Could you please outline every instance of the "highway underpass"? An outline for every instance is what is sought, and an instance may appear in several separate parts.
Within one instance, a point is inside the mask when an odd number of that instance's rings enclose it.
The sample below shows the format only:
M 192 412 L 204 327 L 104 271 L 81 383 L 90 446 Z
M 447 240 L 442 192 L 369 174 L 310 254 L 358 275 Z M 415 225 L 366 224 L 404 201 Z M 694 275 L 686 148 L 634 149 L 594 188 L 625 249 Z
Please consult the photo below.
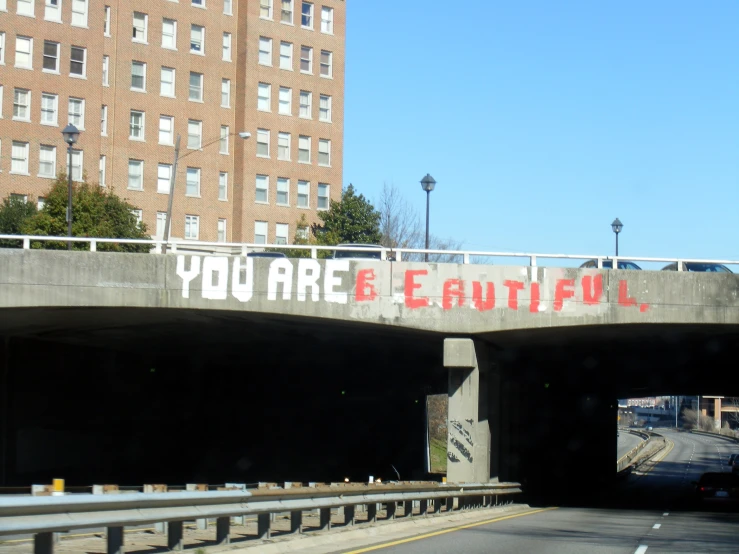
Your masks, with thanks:
M 146 308 L 4 308 L 0 331 L 4 338 L 2 484 L 27 485 L 64 477 L 69 485 L 206 482 L 313 481 L 364 480 L 368 477 L 425 479 L 425 396 L 448 391 L 448 371 L 443 364 L 444 334 L 366 324 L 243 312 Z M 498 437 L 492 441 L 500 454 L 494 477 L 523 482 L 530 497 L 578 503 L 590 489 L 572 489 L 571 480 L 607 483 L 612 477 L 616 455 L 615 428 L 618 398 L 662 394 L 739 394 L 737 378 L 731 369 L 739 343 L 736 326 L 635 325 L 575 327 L 491 333 L 478 337 L 488 346 L 494 371 L 500 376 L 500 401 L 490 407 L 491 420 L 499 418 Z

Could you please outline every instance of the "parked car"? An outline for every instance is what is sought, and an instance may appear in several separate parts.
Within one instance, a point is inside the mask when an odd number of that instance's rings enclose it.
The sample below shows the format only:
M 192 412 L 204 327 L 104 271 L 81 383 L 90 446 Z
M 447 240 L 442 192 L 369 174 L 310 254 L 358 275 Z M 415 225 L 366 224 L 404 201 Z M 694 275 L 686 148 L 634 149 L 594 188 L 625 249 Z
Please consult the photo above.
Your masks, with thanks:
M 338 250 L 334 251 L 333 256 L 334 259 L 367 260 L 382 260 L 382 246 L 371 244 L 339 244 L 340 247 L 349 247 L 356 248 L 356 250 Z M 395 259 L 388 255 L 387 260 L 392 261 Z
M 726 500 L 735 499 L 739 498 L 739 477 L 736 473 L 722 472 L 724 473 L 714 472 L 709 472 L 703 474 L 696 484 L 696 494 L 699 500 L 709 500 L 707 499 Z
M 247 255 L 250 257 L 275 258 L 283 258 L 288 257 L 282 252 L 277 252 L 261 251 L 259 252 L 249 252 Z
M 618 260 L 617 267 L 621 270 L 642 270 L 639 266 L 633 262 L 624 260 Z M 593 259 L 585 262 L 579 268 L 598 268 L 597 260 Z M 602 265 L 602 269 L 612 269 L 613 265 L 613 260 L 603 260 Z
M 682 271 L 703 272 L 729 273 L 733 273 L 731 270 L 722 264 L 712 263 L 685 262 L 681 262 L 682 266 Z M 677 262 L 666 265 L 662 270 L 665 271 L 677 271 Z

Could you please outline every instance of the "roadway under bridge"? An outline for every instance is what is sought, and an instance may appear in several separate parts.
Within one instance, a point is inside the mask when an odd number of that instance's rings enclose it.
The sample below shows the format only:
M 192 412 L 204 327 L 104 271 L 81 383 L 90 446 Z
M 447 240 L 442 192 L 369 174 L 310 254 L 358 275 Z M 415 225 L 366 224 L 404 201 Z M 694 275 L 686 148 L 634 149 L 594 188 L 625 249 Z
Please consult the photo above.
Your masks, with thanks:
M 70 485 L 98 483 L 309 481 L 364 480 L 370 475 L 405 479 L 425 477 L 425 398 L 427 394 L 450 393 L 450 418 L 459 421 L 469 445 L 460 454 L 450 436 L 450 450 L 459 460 L 449 464 L 459 474 L 522 481 L 530 491 L 543 493 L 574 478 L 610 480 L 615 467 L 617 398 L 663 394 L 720 394 L 739 397 L 739 379 L 734 365 L 739 349 L 739 277 L 716 275 L 379 262 L 333 264 L 315 259 L 301 269 L 299 260 L 239 259 L 214 260 L 196 256 L 0 251 L 1 483 L 22 486 L 64 476 Z

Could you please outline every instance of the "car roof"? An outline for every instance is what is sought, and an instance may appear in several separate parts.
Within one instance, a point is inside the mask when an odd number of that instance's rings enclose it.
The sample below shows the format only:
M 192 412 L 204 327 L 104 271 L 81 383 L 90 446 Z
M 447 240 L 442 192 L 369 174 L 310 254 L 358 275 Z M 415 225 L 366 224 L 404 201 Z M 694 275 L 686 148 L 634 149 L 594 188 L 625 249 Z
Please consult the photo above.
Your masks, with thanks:
M 282 252 L 251 252 L 246 255 L 252 257 L 258 257 L 279 258 L 283 258 L 287 256 Z
M 704 272 L 729 273 L 733 273 L 729 268 L 722 264 L 716 263 L 690 262 L 681 262 L 683 266 L 683 271 Z M 662 268 L 662 270 L 673 271 L 677 271 L 677 262 L 669 264 Z

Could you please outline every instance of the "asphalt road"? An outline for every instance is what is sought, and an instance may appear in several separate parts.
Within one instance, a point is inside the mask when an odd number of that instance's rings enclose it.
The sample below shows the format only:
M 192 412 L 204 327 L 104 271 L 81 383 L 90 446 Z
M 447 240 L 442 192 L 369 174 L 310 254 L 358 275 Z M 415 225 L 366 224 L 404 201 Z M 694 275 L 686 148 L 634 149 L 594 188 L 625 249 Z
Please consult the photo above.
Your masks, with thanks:
M 645 439 L 625 431 L 621 430 L 617 439 L 617 460 L 621 458 Z
M 728 504 L 697 506 L 692 499 L 693 482 L 705 471 L 728 471 L 727 458 L 730 452 L 739 452 L 739 445 L 716 438 L 664 430 L 664 434 L 674 445 L 659 463 L 647 473 L 633 475 L 616 489 L 604 492 L 603 507 L 577 508 L 560 508 L 512 518 L 502 518 L 497 521 L 398 544 L 371 549 L 384 554 L 427 554 L 456 552 L 475 553 L 517 554 L 524 552 L 531 554 L 573 554 L 734 553 L 739 552 L 739 506 Z

